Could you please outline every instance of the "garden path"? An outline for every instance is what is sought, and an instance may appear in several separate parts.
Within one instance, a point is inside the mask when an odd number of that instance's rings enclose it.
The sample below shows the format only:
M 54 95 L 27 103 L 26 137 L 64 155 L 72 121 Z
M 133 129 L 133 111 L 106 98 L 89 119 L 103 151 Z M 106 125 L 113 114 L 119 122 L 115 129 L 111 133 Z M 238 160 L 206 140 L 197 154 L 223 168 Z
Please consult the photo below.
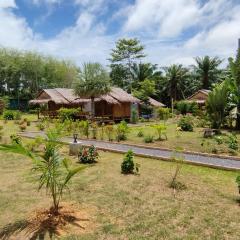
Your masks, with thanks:
M 163 149 L 158 148 L 152 149 L 146 147 L 129 145 L 127 144 L 106 142 L 97 140 L 79 140 L 83 145 L 88 146 L 93 145 L 100 149 L 110 151 L 116 152 L 125 153 L 130 149 L 137 155 L 141 156 L 148 157 L 165 160 L 169 160 L 172 158 L 173 152 L 169 150 Z M 210 155 L 212 156 L 203 155 L 195 153 L 182 153 L 185 162 L 190 164 L 206 166 L 216 168 L 232 170 L 240 170 L 240 160 L 221 157 Z M 38 136 L 45 136 L 44 132 L 25 132 L 20 134 L 21 136 L 30 138 L 34 138 Z M 72 138 L 63 138 L 62 141 L 64 143 L 68 143 L 72 142 Z

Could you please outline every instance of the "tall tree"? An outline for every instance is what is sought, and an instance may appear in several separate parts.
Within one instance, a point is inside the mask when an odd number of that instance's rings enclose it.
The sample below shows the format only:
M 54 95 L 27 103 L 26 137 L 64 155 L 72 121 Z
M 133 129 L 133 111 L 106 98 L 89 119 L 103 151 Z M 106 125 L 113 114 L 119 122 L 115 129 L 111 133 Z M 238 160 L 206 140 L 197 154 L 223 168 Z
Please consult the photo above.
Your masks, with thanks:
M 138 60 L 146 56 L 143 51 L 144 51 L 144 47 L 137 38 L 132 39 L 128 39 L 122 38 L 124 39 L 120 39 L 116 42 L 116 46 L 114 50 L 113 48 L 111 52 L 111 58 L 108 60 L 112 63 L 110 65 L 112 69 L 114 68 L 115 64 L 121 64 L 121 65 L 126 67 L 127 71 L 128 72 L 121 72 L 126 74 L 127 75 L 122 75 L 122 78 L 126 78 L 128 79 L 128 83 L 131 90 L 133 79 L 131 73 L 131 69 L 134 63 Z M 112 73 L 111 76 L 113 77 Z
M 185 80 L 189 77 L 189 74 L 188 69 L 180 65 L 172 64 L 174 65 L 172 65 L 168 67 L 164 67 L 163 70 L 165 71 L 165 75 L 163 79 L 162 84 L 163 91 L 166 91 L 167 95 L 174 101 L 184 98 L 184 88 L 188 87 L 184 85 Z
M 90 98 L 91 100 L 91 114 L 93 118 L 95 115 L 95 105 L 94 100 L 95 98 L 105 94 L 109 93 L 111 89 L 110 86 L 110 82 L 109 75 L 102 65 L 98 63 L 84 63 L 82 68 L 80 72 L 79 80 L 76 82 L 74 88 L 76 96 L 77 94 L 79 97 Z
M 54 58 L 49 56 L 44 56 L 34 52 L 16 51 L 18 50 L 10 49 L 0 48 L 0 95 L 7 95 L 17 99 L 18 95 L 20 98 L 29 99 L 35 97 L 39 90 L 43 88 L 62 87 L 70 87 L 72 83 L 78 76 L 78 68 L 72 63 L 68 61 L 60 60 Z
M 160 75 L 162 74 L 158 71 L 157 70 L 157 65 L 154 65 L 150 63 L 134 63 L 132 67 L 131 68 L 131 73 L 133 80 L 133 88 L 138 88 L 144 80 L 149 79 L 150 79 L 154 80 L 160 73 Z
M 232 58 L 229 58 L 229 62 L 230 72 L 229 76 L 230 84 L 232 95 L 231 95 L 233 103 L 236 105 L 237 109 L 236 129 L 236 130 L 240 130 L 240 46 L 239 46 L 236 58 L 234 61 Z
M 194 67 L 196 73 L 196 77 L 202 82 L 202 88 L 205 89 L 209 89 L 212 83 L 215 83 L 219 81 L 219 76 L 221 72 L 218 68 L 219 66 L 222 62 L 218 57 L 214 57 L 212 58 L 208 56 L 204 56 L 203 58 L 199 57 L 195 58 L 196 64 Z
M 140 86 L 137 91 L 136 89 L 134 92 L 134 96 L 138 98 L 147 104 L 149 99 L 149 97 L 153 96 L 156 92 L 155 82 L 154 81 L 149 79 L 146 79 L 140 83 Z

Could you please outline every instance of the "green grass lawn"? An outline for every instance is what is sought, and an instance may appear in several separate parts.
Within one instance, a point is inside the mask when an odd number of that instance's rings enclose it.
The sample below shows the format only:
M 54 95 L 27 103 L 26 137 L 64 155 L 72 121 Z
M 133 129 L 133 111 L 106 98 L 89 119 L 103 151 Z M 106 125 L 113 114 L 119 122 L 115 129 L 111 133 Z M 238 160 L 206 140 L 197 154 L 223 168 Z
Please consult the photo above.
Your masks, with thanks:
M 168 186 L 175 169 L 176 164 L 162 161 L 136 157 L 135 161 L 140 164 L 140 175 L 121 175 L 120 166 L 123 157 L 119 154 L 100 152 L 101 157 L 98 163 L 86 169 L 74 178 L 70 185 L 71 192 L 67 192 L 63 201 L 70 203 L 78 209 L 84 209 L 89 222 L 86 228 L 79 233 L 65 234 L 61 239 L 75 240 L 116 239 L 175 239 L 230 239 L 235 240 L 240 238 L 240 207 L 238 201 L 239 196 L 235 182 L 237 173 L 194 166 L 184 165 L 178 179 L 187 186 L 187 190 L 177 192 L 175 199 L 172 191 Z M 50 202 L 44 191 L 38 192 L 34 176 L 31 170 L 31 160 L 17 155 L 0 153 L 0 228 L 26 218 L 37 209 L 49 206 Z M 67 153 L 67 148 L 63 148 L 63 152 Z M 77 158 L 72 158 L 75 165 Z

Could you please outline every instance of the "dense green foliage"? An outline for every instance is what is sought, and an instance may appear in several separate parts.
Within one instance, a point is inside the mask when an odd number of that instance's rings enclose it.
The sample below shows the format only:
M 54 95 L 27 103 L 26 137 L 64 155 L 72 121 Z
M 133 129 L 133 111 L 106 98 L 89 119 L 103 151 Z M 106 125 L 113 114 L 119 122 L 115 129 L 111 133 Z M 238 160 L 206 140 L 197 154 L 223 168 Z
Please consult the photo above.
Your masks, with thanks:
M 84 63 L 79 76 L 79 81 L 75 82 L 74 90 L 75 88 L 75 94 L 81 97 L 86 98 L 90 98 L 91 100 L 91 106 L 92 116 L 96 115 L 95 114 L 95 110 L 94 99 L 99 96 L 107 93 L 110 92 L 110 82 L 109 75 L 102 65 L 98 63 Z
M 191 116 L 187 115 L 182 117 L 181 117 L 178 123 L 178 127 L 180 127 L 182 131 L 191 131 L 189 132 L 193 131 L 193 120 Z
M 156 125 L 152 125 L 152 126 L 156 131 L 158 135 L 157 141 L 158 140 L 163 140 L 162 136 L 166 137 L 165 138 L 166 141 L 167 139 L 167 133 L 166 135 L 167 126 L 164 124 L 154 124 Z
M 116 125 L 116 130 L 115 128 L 116 133 L 116 137 L 117 141 L 126 140 L 127 138 L 127 134 L 130 130 L 126 122 L 125 121 L 121 121 L 120 123 Z
M 58 114 L 61 121 L 64 122 L 66 120 L 73 120 L 78 113 L 82 111 L 80 109 L 72 108 L 62 108 L 58 110 Z
M 155 110 L 156 114 L 156 117 L 160 119 L 161 120 L 162 120 L 166 121 L 170 116 L 170 109 L 168 108 L 164 108 L 160 107 Z
M 223 82 L 215 87 L 212 92 L 210 92 L 206 103 L 206 107 L 209 115 L 210 115 L 210 119 L 212 123 L 212 127 L 215 128 L 220 128 L 224 120 L 226 108 L 227 108 L 228 100 L 229 90 L 227 82 Z
M 178 101 L 176 104 L 176 108 L 180 114 L 186 115 L 188 113 L 196 114 L 198 110 L 198 106 L 196 102 L 190 102 L 182 100 L 183 101 Z
M 44 88 L 65 87 L 71 87 L 73 82 L 78 76 L 78 68 L 71 62 L 62 60 L 58 60 L 52 57 L 41 55 L 37 53 L 33 52 L 18 51 L 16 50 L 1 48 L 0 51 L 0 95 L 2 96 L 7 95 L 14 98 L 27 99 L 31 99 L 36 96 L 40 89 Z
M 6 120 L 20 120 L 21 118 L 21 113 L 20 111 L 6 110 L 3 112 L 3 118 Z
M 202 84 L 202 88 L 205 89 L 209 89 L 213 83 L 216 83 L 220 81 L 219 76 L 221 72 L 218 68 L 222 61 L 217 57 L 210 58 L 209 56 L 206 56 L 201 58 L 199 57 L 195 58 L 196 64 L 194 67 L 196 75 L 196 78 L 200 80 Z

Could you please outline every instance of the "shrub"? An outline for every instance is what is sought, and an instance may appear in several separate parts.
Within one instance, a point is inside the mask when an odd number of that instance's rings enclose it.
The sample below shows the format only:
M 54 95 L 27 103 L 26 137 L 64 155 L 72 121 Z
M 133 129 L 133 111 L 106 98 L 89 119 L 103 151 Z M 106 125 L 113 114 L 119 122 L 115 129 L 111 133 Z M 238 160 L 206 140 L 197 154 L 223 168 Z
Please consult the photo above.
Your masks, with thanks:
M 112 141 L 113 139 L 113 133 L 114 129 L 112 125 L 107 125 L 105 128 L 106 136 L 107 134 L 108 141 Z
M 14 134 L 10 136 L 11 142 L 14 144 L 21 144 L 22 142 L 22 140 L 20 136 Z
M 5 112 L 4 110 L 3 117 L 5 120 L 20 120 L 21 118 L 21 113 L 20 111 L 6 110 Z
M 104 138 L 104 128 L 105 124 L 103 122 L 101 125 L 100 138 L 102 141 Z
M 77 114 L 81 111 L 80 109 L 72 108 L 62 108 L 58 110 L 59 118 L 63 123 L 66 120 L 73 120 L 75 118 L 76 114 Z
M 93 139 L 97 139 L 98 127 L 96 123 L 94 121 L 91 125 L 92 129 L 92 135 Z
M 163 140 L 162 137 L 162 135 L 164 135 L 166 140 L 167 140 L 166 130 L 167 128 L 165 124 L 155 124 L 157 125 L 152 125 L 152 127 L 156 130 L 158 135 L 158 139 L 156 140 Z
M 125 155 L 123 161 L 121 165 L 121 173 L 124 174 L 132 174 L 134 173 L 134 169 L 135 169 L 137 174 L 139 171 L 139 164 L 134 164 L 134 154 L 132 150 L 128 150 L 128 151 Z
M 180 114 L 185 115 L 188 113 L 192 113 L 194 115 L 196 114 L 198 110 L 198 106 L 196 102 L 189 102 L 182 100 L 184 101 L 180 101 L 176 103 L 176 108 Z
M 197 127 L 203 128 L 211 126 L 210 125 L 210 124 L 206 117 L 203 116 L 199 118 L 196 118 L 195 125 Z
M 155 109 L 157 118 L 160 118 L 158 119 L 162 120 L 166 121 L 170 116 L 170 110 L 169 108 L 165 108 L 159 107 L 161 108 L 157 108 L 156 111 Z
M 144 138 L 144 142 L 147 143 L 153 143 L 154 141 L 154 137 L 151 135 L 146 135 Z
M 6 110 L 5 112 L 4 110 L 3 117 L 6 121 L 7 120 L 14 120 L 14 111 L 10 110 Z
M 193 131 L 193 121 L 191 116 L 185 116 L 181 117 L 181 118 L 178 123 L 178 127 L 181 127 L 181 130 L 184 131 Z
M 129 132 L 129 128 L 126 122 L 125 121 L 121 121 L 118 125 L 117 123 L 116 130 L 116 135 L 117 141 L 126 140 L 127 138 L 127 133 Z
M 223 144 L 224 142 L 224 140 L 222 136 L 215 136 L 214 139 L 217 143 L 219 145 Z
M 84 147 L 81 148 L 78 155 L 78 158 L 80 162 L 85 164 L 89 164 L 97 162 L 97 161 L 99 157 L 99 155 L 97 150 L 93 145 L 88 148 Z
M 83 135 L 87 137 L 88 139 L 89 137 L 89 128 L 90 126 L 89 121 L 86 120 L 86 121 L 83 120 L 82 122 L 81 120 L 82 128 Z
M 132 109 L 131 112 L 131 123 L 136 124 L 138 121 L 138 111 L 136 109 Z
M 140 131 L 137 133 L 137 137 L 143 137 L 144 135 L 143 131 L 142 130 L 138 130 Z
M 22 115 L 20 111 L 14 111 L 14 119 L 17 120 L 21 120 L 21 115 Z
M 228 135 L 227 144 L 228 142 L 228 148 L 232 150 L 236 150 L 234 151 L 238 150 L 238 141 L 236 135 L 232 134 Z

